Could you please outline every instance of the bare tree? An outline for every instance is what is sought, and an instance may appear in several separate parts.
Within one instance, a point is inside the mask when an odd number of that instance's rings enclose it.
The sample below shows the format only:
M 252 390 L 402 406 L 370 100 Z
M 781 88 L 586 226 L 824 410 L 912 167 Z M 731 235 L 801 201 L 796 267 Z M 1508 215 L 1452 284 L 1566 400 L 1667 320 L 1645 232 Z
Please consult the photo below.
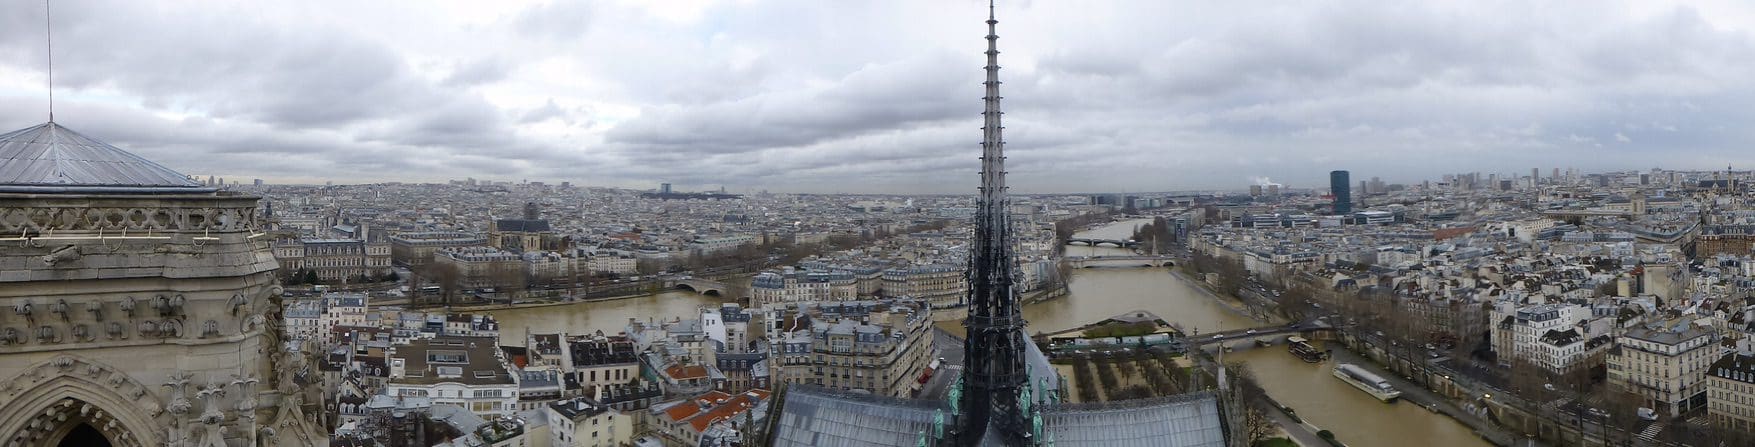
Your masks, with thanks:
M 653 275 L 663 271 L 668 265 L 668 263 L 655 258 L 636 258 L 635 270 L 641 275 Z
M 1609 387 L 1601 387 L 1596 395 L 1590 400 L 1595 401 L 1600 412 L 1590 415 L 1589 419 L 1598 424 L 1602 434 L 1609 445 L 1631 445 L 1634 441 L 1634 430 L 1642 421 L 1637 414 L 1637 410 L 1644 405 L 1644 399 L 1635 394 Z
M 528 276 L 522 269 L 521 264 L 493 269 L 489 280 L 499 292 L 505 295 L 509 304 L 526 291 L 530 282 Z
M 440 288 L 438 299 L 441 304 L 449 306 L 455 296 L 461 289 L 462 276 L 456 265 L 448 263 L 432 262 L 421 266 L 415 270 L 419 276 L 431 281 Z M 412 285 L 419 286 L 420 281 L 411 281 Z
M 1261 386 L 1248 366 L 1240 362 L 1225 365 L 1229 373 L 1229 380 L 1236 391 L 1239 402 L 1243 408 L 1243 423 L 1248 443 L 1252 445 L 1270 438 L 1276 433 L 1278 426 L 1268 417 L 1267 412 L 1278 410 L 1269 407 L 1270 404 L 1265 391 Z
M 1281 313 L 1287 317 L 1296 320 L 1307 318 L 1315 311 L 1312 305 L 1315 301 L 1315 292 L 1313 288 L 1304 284 L 1296 284 L 1281 293 L 1277 300 L 1278 307 Z

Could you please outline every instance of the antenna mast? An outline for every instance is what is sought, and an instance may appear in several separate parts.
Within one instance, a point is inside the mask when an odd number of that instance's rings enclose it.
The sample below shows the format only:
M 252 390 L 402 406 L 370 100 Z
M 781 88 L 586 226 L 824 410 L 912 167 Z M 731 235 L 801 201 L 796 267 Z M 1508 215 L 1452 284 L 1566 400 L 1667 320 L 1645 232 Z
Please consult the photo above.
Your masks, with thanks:
M 53 67 L 52 44 L 52 24 L 50 6 L 50 0 L 44 0 L 45 10 L 45 24 L 46 46 L 47 70 L 48 96 L 48 108 L 49 122 L 53 124 L 54 118 L 53 85 Z

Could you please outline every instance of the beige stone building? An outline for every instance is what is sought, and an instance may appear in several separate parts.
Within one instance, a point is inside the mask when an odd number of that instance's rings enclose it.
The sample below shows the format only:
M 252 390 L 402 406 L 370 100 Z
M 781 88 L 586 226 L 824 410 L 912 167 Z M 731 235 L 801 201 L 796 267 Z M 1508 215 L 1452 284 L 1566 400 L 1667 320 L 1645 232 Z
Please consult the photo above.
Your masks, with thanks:
M 442 249 L 435 252 L 433 264 L 443 268 L 450 269 L 458 275 L 460 283 L 467 287 L 488 287 L 501 284 L 513 284 L 522 280 L 526 275 L 523 261 L 519 255 L 492 247 L 483 247 L 477 246 Z
M 917 266 L 905 269 L 896 269 L 888 270 L 883 273 L 883 284 L 880 295 L 886 297 L 904 297 L 927 300 L 936 308 L 944 308 L 960 305 L 968 292 L 967 269 L 952 265 L 938 264 L 934 265 Z
M 375 277 L 389 274 L 391 265 L 391 244 L 352 239 L 287 238 L 274 242 L 273 250 L 283 275 L 304 270 L 315 271 L 320 280 L 328 282 L 356 281 L 362 277 Z
M 411 232 L 397 234 L 390 237 L 392 263 L 410 267 L 424 266 L 432 261 L 434 252 L 441 249 L 485 245 L 488 240 L 478 234 L 458 232 Z
M 1617 338 L 1617 346 L 1610 349 L 1607 358 L 1607 378 L 1610 385 L 1640 396 L 1644 399 L 1642 405 L 1673 417 L 1704 405 L 1706 374 L 1712 362 L 1718 359 L 1721 353 L 1713 332 L 1684 321 L 1671 321 L 1650 326 L 1633 328 Z
M 549 445 L 556 447 L 616 447 L 630 444 L 634 435 L 634 416 L 586 398 L 581 397 L 554 402 L 546 407 L 552 438 Z
M 277 265 L 262 232 L 256 197 L 208 188 L 174 171 L 50 122 L 0 135 L 0 269 L 0 442 L 9 445 L 316 445 L 326 440 L 303 416 L 307 394 L 291 377 L 304 368 L 303 357 L 283 353 Z
M 798 270 L 789 267 L 781 271 L 765 271 L 752 278 L 751 287 L 752 303 L 763 304 L 829 301 L 845 301 L 857 298 L 858 286 L 855 276 L 849 272 L 840 270 L 820 271 Z
M 629 275 L 637 273 L 637 266 L 636 259 L 631 256 L 595 255 L 589 258 L 587 262 L 589 272 L 592 274 L 599 274 L 610 273 L 620 275 Z
M 789 371 L 780 379 L 788 383 L 805 383 L 846 390 L 864 390 L 880 396 L 909 397 L 912 385 L 930 361 L 932 338 L 930 307 L 917 302 L 899 302 L 860 309 L 855 306 L 837 306 L 812 319 L 809 373 Z
M 1755 357 L 1731 352 L 1715 362 L 1707 372 L 1708 421 L 1716 428 L 1727 430 L 1738 430 L 1746 433 L 1755 431 Z

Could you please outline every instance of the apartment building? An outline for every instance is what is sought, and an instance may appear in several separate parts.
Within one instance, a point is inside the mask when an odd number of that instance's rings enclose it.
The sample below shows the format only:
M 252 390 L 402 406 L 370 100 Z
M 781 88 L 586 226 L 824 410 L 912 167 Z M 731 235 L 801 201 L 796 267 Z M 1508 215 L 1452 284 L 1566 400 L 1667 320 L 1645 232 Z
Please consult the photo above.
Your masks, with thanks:
M 390 368 L 390 377 L 386 384 L 385 393 L 392 396 L 428 398 L 434 403 L 459 406 L 483 417 L 512 416 L 518 409 L 518 377 L 512 373 L 494 338 L 441 336 L 430 339 L 415 339 L 404 345 L 392 346 L 387 354 Z
M 1720 358 L 1712 364 L 1707 374 L 1708 421 L 1715 427 L 1726 430 L 1755 431 L 1755 357 L 1739 353 L 1731 353 Z
M 1633 328 L 1617 338 L 1617 345 L 1609 350 L 1607 361 L 1607 376 L 1610 385 L 1640 396 L 1644 399 L 1643 405 L 1673 417 L 1687 411 L 1703 407 L 1706 403 L 1706 375 L 1712 363 L 1720 357 L 1721 350 L 1713 333 L 1686 320 L 1678 320 Z
M 634 416 L 584 397 L 555 401 L 546 408 L 552 438 L 550 445 L 554 447 L 616 447 L 629 444 L 634 436 Z
M 886 270 L 882 276 L 883 284 L 880 295 L 884 297 L 903 297 L 927 300 L 935 308 L 951 307 L 961 303 L 968 291 L 967 273 L 964 267 L 947 264 L 933 264 Z
M 474 246 L 442 249 L 434 252 L 434 264 L 454 270 L 460 281 L 465 287 L 488 287 L 500 282 L 513 283 L 512 278 L 523 278 L 525 274 L 524 264 L 518 254 L 491 247 Z
M 486 245 L 487 239 L 479 234 L 460 232 L 409 232 L 394 235 L 389 238 L 391 258 L 394 263 L 412 268 L 426 265 L 432 261 L 434 253 L 439 249 Z
M 808 383 L 847 390 L 862 390 L 881 396 L 907 397 L 911 390 L 909 385 L 929 362 L 931 347 L 931 307 L 918 300 L 879 305 L 855 304 L 824 309 L 811 330 L 810 374 L 789 375 L 783 379 L 789 383 Z
M 845 301 L 857 298 L 859 287 L 854 275 L 850 272 L 838 270 L 822 271 L 798 270 L 789 267 L 779 272 L 770 271 L 761 273 L 752 278 L 751 293 L 753 302 L 760 304 L 831 301 Z

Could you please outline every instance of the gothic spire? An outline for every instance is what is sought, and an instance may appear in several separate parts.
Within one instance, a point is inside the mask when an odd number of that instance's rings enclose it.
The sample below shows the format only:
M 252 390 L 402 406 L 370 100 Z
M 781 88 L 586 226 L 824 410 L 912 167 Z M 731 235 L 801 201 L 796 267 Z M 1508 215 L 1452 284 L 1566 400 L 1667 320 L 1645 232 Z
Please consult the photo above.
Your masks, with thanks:
M 959 445 L 1029 445 L 1026 419 L 1020 406 L 1021 391 L 1028 381 L 1024 363 L 1023 321 L 1013 288 L 1015 257 L 1012 248 L 1004 164 L 1003 135 L 996 24 L 993 5 L 990 1 L 985 69 L 981 182 L 974 225 L 974 238 L 968 273 L 970 285 L 968 303 L 965 376 L 969 391 L 962 395 L 961 406 L 967 409 L 958 427 Z

